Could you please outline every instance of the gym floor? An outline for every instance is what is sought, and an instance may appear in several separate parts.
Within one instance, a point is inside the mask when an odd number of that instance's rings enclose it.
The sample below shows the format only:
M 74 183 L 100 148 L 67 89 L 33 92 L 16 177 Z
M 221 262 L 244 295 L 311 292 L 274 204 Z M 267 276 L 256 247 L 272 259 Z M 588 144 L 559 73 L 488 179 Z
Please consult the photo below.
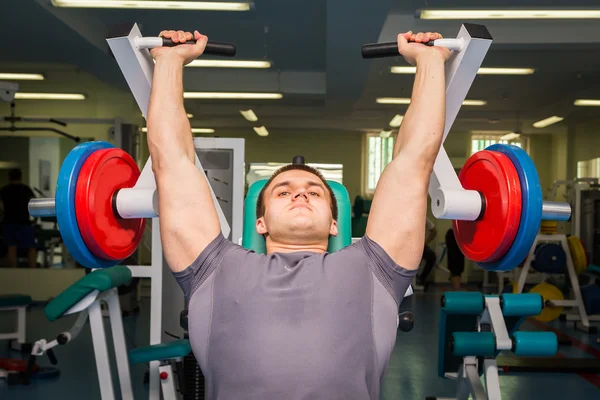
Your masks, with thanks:
M 415 316 L 415 328 L 409 333 L 398 333 L 396 346 L 391 358 L 382 389 L 382 399 L 423 399 L 427 396 L 454 397 L 455 381 L 437 377 L 437 338 L 441 289 L 433 288 L 429 293 L 417 293 L 403 302 L 401 310 L 411 310 Z M 58 378 L 34 380 L 30 386 L 7 386 L 4 381 L 0 381 L 0 399 L 6 400 L 79 399 L 94 400 L 100 397 L 90 332 L 87 326 L 77 339 L 65 347 L 57 348 L 55 352 L 61 374 Z M 583 399 L 600 399 L 600 375 L 591 374 L 537 373 L 500 374 L 500 382 L 503 399 L 563 399 L 567 390 L 570 398 Z M 596 341 L 599 335 L 590 335 L 576 331 L 562 322 L 554 321 L 548 326 L 574 338 L 573 345 L 559 348 L 560 355 L 567 357 L 589 358 L 600 357 L 600 345 Z M 45 318 L 42 307 L 33 307 L 27 315 L 27 341 L 34 341 L 42 338 L 51 339 L 62 330 L 69 329 L 75 319 L 71 316 L 50 324 Z M 141 305 L 141 312 L 136 316 L 126 317 L 124 321 L 129 346 L 144 345 L 148 343 L 147 333 L 149 304 L 146 299 Z M 146 366 L 132 366 L 132 376 L 136 398 L 141 399 L 147 398 L 147 386 L 142 382 Z M 539 323 L 526 322 L 522 330 L 538 330 L 545 326 Z M 0 357 L 18 357 L 17 353 L 6 351 L 6 344 L 2 343 Z M 8 320 L 4 315 L 0 317 L 0 331 L 4 330 Z M 48 358 L 44 357 L 38 361 L 41 366 L 50 365 Z

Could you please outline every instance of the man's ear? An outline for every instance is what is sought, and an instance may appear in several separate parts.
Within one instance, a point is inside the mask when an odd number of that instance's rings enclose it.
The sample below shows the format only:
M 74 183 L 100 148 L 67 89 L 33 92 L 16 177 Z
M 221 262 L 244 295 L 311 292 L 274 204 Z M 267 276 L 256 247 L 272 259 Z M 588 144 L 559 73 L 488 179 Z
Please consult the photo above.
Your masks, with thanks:
M 336 220 L 332 220 L 332 223 L 330 227 L 330 235 L 335 236 L 337 236 L 339 232 L 338 229 L 337 221 Z
M 267 228 L 265 223 L 264 216 L 259 218 L 258 218 L 256 222 L 256 230 L 259 235 L 263 235 L 267 233 Z

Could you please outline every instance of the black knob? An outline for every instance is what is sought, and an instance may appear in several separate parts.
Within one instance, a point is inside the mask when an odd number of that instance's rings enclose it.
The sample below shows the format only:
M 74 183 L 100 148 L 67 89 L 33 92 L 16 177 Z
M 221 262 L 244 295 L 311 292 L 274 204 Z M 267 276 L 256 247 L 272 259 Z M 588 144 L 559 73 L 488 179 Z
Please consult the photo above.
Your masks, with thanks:
M 408 332 L 412 330 L 414 326 L 414 317 L 412 313 L 407 311 L 399 314 L 399 323 L 398 327 L 401 331 L 406 332 Z
M 60 345 L 64 345 L 68 343 L 68 336 L 63 333 L 62 333 L 57 336 L 57 341 Z
M 303 156 L 297 155 L 293 157 L 293 159 L 292 163 L 295 164 L 305 164 L 305 160 Z
M 188 310 L 182 310 L 180 314 L 180 327 L 186 331 L 188 330 Z

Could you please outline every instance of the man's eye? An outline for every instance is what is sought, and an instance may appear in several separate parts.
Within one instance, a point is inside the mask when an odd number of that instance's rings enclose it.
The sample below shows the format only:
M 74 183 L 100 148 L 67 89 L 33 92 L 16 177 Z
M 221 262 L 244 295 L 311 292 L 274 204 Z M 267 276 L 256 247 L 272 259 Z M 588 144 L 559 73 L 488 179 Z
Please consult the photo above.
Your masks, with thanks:
M 279 195 L 280 196 L 286 195 L 290 193 L 286 191 L 282 191 L 284 192 L 280 192 Z
M 320 195 L 316 192 L 310 192 L 308 193 L 312 196 L 318 196 Z

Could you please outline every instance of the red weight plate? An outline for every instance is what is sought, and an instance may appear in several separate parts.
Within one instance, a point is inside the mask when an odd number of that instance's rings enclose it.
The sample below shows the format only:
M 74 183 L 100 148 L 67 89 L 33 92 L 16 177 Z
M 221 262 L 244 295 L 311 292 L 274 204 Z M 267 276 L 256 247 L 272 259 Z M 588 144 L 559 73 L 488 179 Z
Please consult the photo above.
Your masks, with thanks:
M 522 208 L 522 196 L 520 182 L 516 168 L 507 156 L 501 153 L 487 150 L 483 150 L 476 153 L 468 159 L 459 174 L 459 179 L 465 189 L 479 191 L 485 199 L 485 208 L 483 216 L 476 221 L 453 221 L 453 227 L 458 245 L 466 257 L 476 262 L 494 262 L 500 259 L 510 248 L 516 236 L 518 230 Z
M 145 226 L 145 219 L 121 219 L 113 210 L 113 196 L 117 189 L 134 187 L 140 174 L 139 169 L 130 155 L 121 149 L 115 148 L 97 150 L 87 158 L 80 171 L 76 189 L 75 202 L 75 208 L 79 229 L 85 243 L 91 252 L 98 257 L 111 260 L 122 260 L 130 256 L 137 248 L 141 240 Z

